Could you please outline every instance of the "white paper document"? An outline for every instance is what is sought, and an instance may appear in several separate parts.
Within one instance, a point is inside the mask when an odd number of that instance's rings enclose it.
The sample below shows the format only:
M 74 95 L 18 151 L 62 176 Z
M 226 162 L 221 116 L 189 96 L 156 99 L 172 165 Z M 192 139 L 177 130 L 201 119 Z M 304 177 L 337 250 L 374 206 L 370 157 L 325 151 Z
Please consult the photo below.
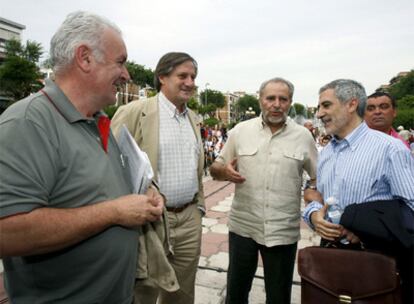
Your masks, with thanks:
M 133 186 L 134 193 L 141 194 L 145 193 L 151 184 L 152 179 L 154 175 L 149 159 L 146 153 L 140 149 L 136 142 L 130 133 L 125 125 L 122 125 L 119 135 L 118 140 L 118 144 L 120 148 L 123 157 L 127 159 L 129 165 L 127 169 L 129 170 Z

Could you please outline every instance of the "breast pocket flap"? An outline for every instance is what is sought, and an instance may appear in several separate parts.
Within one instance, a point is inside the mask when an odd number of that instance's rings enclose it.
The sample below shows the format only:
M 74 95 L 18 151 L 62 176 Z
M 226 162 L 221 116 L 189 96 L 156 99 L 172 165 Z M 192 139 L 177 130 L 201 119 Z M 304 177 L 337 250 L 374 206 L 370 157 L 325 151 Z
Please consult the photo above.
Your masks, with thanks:
M 304 157 L 303 153 L 290 151 L 284 151 L 284 157 L 297 160 L 302 161 L 303 161 Z
M 243 148 L 240 148 L 238 152 L 239 156 L 252 156 L 256 154 L 258 150 L 258 149 L 254 147 L 250 148 L 246 147 L 241 147 Z

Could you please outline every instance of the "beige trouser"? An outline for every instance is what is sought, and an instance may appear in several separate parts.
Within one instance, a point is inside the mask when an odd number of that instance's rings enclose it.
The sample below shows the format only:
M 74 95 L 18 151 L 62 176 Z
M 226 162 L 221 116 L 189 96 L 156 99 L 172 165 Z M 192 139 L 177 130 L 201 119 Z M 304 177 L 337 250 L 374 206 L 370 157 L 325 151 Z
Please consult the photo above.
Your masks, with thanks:
M 201 213 L 196 204 L 192 204 L 180 213 L 168 212 L 169 225 L 170 229 L 170 241 L 175 255 L 169 257 L 169 260 L 176 274 L 180 288 L 177 292 L 168 292 L 150 287 L 137 285 L 135 288 L 135 304 L 155 304 L 159 294 L 158 304 L 194 304 L 194 298 L 195 280 L 201 248 L 201 235 L 202 231 L 201 222 Z

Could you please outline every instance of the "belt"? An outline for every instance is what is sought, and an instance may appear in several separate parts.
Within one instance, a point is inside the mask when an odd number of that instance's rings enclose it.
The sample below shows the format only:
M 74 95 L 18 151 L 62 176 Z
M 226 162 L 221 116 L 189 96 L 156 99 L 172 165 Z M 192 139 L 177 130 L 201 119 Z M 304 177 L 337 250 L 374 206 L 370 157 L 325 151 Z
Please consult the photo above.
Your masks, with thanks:
M 166 206 L 167 211 L 177 213 L 179 213 L 186 209 L 187 207 L 194 203 L 194 201 L 192 201 L 190 202 L 185 204 L 177 207 L 170 207 Z

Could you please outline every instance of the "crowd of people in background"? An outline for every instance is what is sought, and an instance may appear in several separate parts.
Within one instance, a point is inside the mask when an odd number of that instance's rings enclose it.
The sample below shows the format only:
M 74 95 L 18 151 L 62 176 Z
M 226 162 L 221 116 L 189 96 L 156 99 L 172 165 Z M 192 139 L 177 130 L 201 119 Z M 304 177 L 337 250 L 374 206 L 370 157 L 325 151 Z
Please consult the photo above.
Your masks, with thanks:
M 223 126 L 217 126 L 211 127 L 200 124 L 200 131 L 203 143 L 205 159 L 204 172 L 207 176 L 209 166 L 211 165 L 221 152 L 227 139 L 227 128 Z M 332 136 L 326 133 L 323 128 L 314 127 L 312 120 L 306 120 L 303 124 L 311 133 L 315 141 L 316 147 L 319 153 L 331 140 Z M 399 126 L 394 131 L 410 149 L 411 152 L 414 156 L 414 129 L 406 130 L 403 126 Z M 376 95 L 377 93 L 372 94 Z
M 227 130 L 225 127 L 221 127 L 215 126 L 214 128 L 202 125 L 201 124 L 200 131 L 203 143 L 204 153 L 204 174 L 207 175 L 208 168 L 214 161 L 220 153 L 227 139 Z

